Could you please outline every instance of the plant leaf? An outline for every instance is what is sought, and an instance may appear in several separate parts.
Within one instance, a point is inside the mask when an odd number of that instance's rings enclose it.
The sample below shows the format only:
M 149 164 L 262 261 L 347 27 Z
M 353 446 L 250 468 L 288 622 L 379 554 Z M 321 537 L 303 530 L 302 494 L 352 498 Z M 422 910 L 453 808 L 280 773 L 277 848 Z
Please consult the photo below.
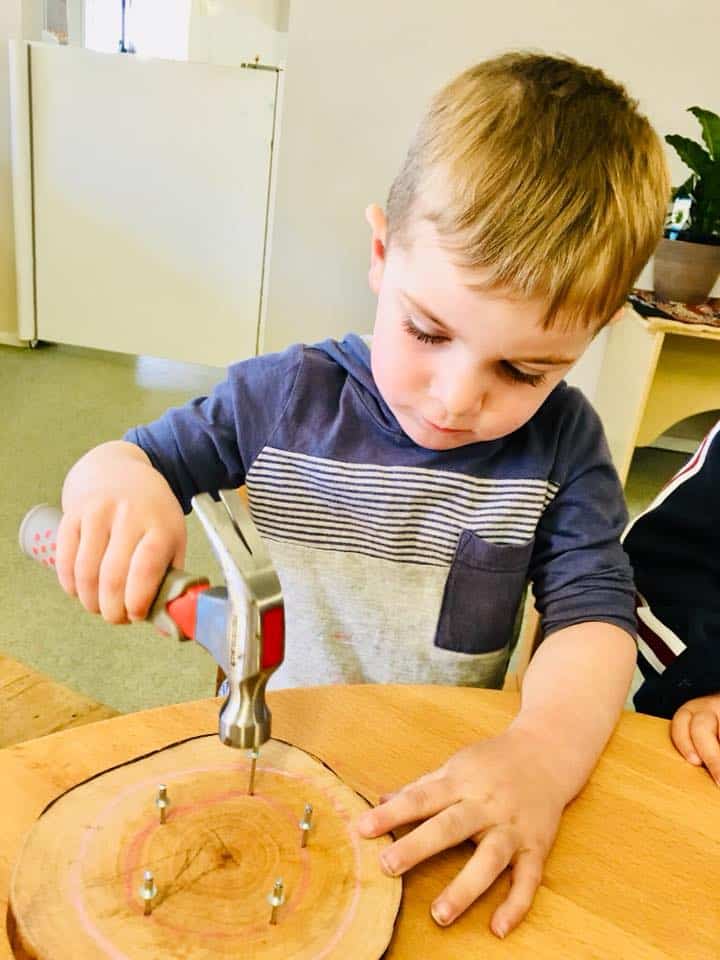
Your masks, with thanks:
M 717 201 L 720 200 L 720 162 L 714 164 L 706 170 L 705 176 L 703 178 L 704 195 L 707 200 Z
M 676 151 L 683 162 L 700 176 L 704 175 L 708 166 L 713 162 L 710 156 L 703 148 L 700 144 L 686 137 L 671 134 L 666 136 L 665 139 Z
M 709 110 L 701 108 L 696 105 L 687 109 L 696 117 L 702 128 L 703 139 L 708 149 L 710 157 L 714 160 L 720 160 L 720 116 Z

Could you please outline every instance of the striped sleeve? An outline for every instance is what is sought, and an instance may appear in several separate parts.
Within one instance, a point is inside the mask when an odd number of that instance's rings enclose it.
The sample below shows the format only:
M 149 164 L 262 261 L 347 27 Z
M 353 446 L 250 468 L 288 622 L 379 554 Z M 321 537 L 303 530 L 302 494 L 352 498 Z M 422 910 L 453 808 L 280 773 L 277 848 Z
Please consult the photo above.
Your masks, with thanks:
M 719 421 L 705 438 L 694 455 L 662 490 L 646 510 L 635 518 L 624 533 L 623 542 L 633 567 L 638 591 L 639 645 L 637 665 L 644 681 L 634 697 L 637 709 L 659 716 L 670 717 L 686 700 L 720 692 L 720 425 Z

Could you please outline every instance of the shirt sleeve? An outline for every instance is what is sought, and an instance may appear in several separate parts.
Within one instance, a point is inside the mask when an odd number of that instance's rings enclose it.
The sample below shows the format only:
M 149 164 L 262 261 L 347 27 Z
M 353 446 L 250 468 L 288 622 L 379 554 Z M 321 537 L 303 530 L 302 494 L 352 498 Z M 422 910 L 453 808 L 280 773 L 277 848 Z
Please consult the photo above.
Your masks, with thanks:
M 687 700 L 720 693 L 720 492 L 720 421 L 713 428 L 694 455 L 665 487 L 647 510 L 636 518 L 625 533 L 624 546 L 629 555 L 638 589 L 653 619 L 641 625 L 641 642 L 638 661 L 644 680 L 634 699 L 637 710 L 669 719 Z
M 530 568 L 537 608 L 541 615 L 544 636 L 577 623 L 597 621 L 613 624 L 636 636 L 634 586 L 629 562 L 620 542 L 627 516 L 622 489 L 610 456 L 599 417 L 578 390 L 568 390 L 570 402 L 561 414 L 555 476 L 559 489 L 538 524 Z
M 250 466 L 272 434 L 290 399 L 304 356 L 303 346 L 297 345 L 281 353 L 258 357 L 232 365 L 225 380 L 209 396 L 195 399 L 182 407 L 170 409 L 159 419 L 147 425 L 133 428 L 126 433 L 124 439 L 137 445 L 146 453 L 154 467 L 165 477 L 185 512 L 190 512 L 192 497 L 201 491 L 216 495 L 219 490 L 242 486 Z
M 688 598 L 692 597 L 692 607 L 702 606 L 720 615 L 720 422 L 703 441 L 697 452 L 667 485 L 650 507 L 636 519 L 625 534 L 624 545 L 630 557 L 639 591 L 664 620 L 665 607 L 679 607 L 690 612 Z M 671 624 L 676 633 L 685 629 L 685 623 Z

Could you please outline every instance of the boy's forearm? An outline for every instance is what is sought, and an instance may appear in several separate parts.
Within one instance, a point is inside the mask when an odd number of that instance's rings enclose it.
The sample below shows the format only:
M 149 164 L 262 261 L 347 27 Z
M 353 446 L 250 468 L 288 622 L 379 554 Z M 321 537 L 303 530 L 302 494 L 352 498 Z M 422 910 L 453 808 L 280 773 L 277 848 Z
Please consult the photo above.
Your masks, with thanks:
M 616 626 L 600 622 L 589 622 L 558 630 L 544 641 L 531 661 L 523 682 L 520 712 L 510 728 L 529 734 L 535 739 L 552 769 L 552 773 L 569 802 L 584 786 L 616 724 L 627 695 L 636 659 L 635 644 L 628 633 Z

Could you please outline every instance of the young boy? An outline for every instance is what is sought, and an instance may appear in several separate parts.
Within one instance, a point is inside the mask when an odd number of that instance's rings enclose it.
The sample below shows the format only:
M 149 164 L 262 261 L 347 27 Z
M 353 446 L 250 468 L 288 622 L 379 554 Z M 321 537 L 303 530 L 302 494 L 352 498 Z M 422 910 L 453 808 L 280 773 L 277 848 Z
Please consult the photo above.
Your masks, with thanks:
M 599 72 L 566 59 L 518 53 L 479 64 L 450 83 L 433 101 L 390 193 L 387 216 L 375 205 L 367 213 L 372 233 L 369 283 L 379 299 L 372 342 L 355 336 L 239 363 L 215 392 L 86 455 L 67 475 L 57 568 L 64 588 L 113 623 L 143 617 L 168 564 L 182 566 L 185 547 L 184 514 L 194 493 L 247 484 L 252 513 L 277 565 L 288 612 L 287 658 L 276 683 L 395 682 L 501 685 L 518 600 L 527 577 L 532 578 L 546 638 L 524 678 L 521 713 L 500 737 L 473 744 L 363 817 L 357 826 L 372 837 L 406 823 L 424 821 L 384 851 L 383 869 L 398 875 L 440 850 L 470 838 L 478 845 L 469 862 L 431 907 L 436 923 L 450 924 L 511 864 L 512 890 L 492 918 L 492 930 L 502 938 L 529 910 L 564 808 L 584 785 L 619 716 L 635 662 L 634 594 L 629 565 L 618 541 L 627 515 L 597 417 L 582 396 L 561 381 L 598 331 L 622 308 L 628 290 L 660 237 L 669 187 L 660 142 L 623 90 Z
M 671 719 L 671 737 L 679 752 L 694 765 L 704 764 L 715 781 L 720 786 L 720 568 L 720 518 L 718 514 L 720 478 L 720 421 L 705 438 L 696 453 L 659 494 L 652 504 L 629 525 L 623 539 L 634 570 L 638 593 L 638 667 L 634 704 L 639 711 Z

